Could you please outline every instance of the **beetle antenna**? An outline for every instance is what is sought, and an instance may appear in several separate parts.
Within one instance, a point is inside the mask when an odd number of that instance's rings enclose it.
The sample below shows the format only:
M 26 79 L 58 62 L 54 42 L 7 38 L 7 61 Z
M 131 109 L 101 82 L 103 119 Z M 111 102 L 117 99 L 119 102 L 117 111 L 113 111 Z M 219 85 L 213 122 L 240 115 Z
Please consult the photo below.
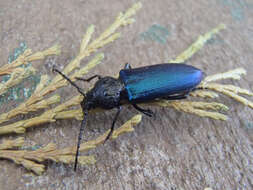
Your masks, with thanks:
M 54 67 L 53 66 L 53 70 L 52 68 L 53 72 L 57 72 L 58 73 L 65 79 L 73 86 L 77 89 L 79 93 L 83 95 L 85 98 L 86 96 L 86 94 L 82 91 L 80 87 L 73 82 L 73 81 L 60 71 Z
M 78 138 L 76 153 L 75 158 L 74 171 L 76 171 L 78 162 L 79 150 L 82 138 L 82 137 L 84 130 L 87 118 L 88 112 L 88 110 L 84 110 L 84 117 L 82 121 L 80 130 Z

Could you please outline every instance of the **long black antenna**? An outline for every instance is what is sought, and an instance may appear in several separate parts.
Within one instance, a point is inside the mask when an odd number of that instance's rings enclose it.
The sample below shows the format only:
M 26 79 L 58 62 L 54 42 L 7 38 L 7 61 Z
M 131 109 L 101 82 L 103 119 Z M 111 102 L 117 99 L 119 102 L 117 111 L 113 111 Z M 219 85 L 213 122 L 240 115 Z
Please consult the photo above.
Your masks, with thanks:
M 52 71 L 53 69 L 53 71 L 58 73 L 65 79 L 73 86 L 77 89 L 79 93 L 81 93 L 85 98 L 86 96 L 86 94 L 82 91 L 80 87 L 76 85 L 72 80 L 71 82 L 71 79 L 67 77 L 67 76 L 57 69 L 53 67 Z
M 84 110 L 83 112 L 84 116 L 82 121 L 80 130 L 78 139 L 76 153 L 75 158 L 74 171 L 76 171 L 78 162 L 79 151 L 80 145 L 82 139 L 82 135 L 84 131 L 85 126 L 88 113 L 88 110 Z
M 83 110 L 84 117 L 82 121 L 80 130 L 78 139 L 76 153 L 75 158 L 74 171 L 76 171 L 77 167 L 79 152 L 80 145 L 82 138 L 82 136 L 85 126 L 88 113 L 88 110 L 86 109 Z M 86 96 L 86 94 L 82 91 L 80 87 L 76 85 L 73 81 L 60 71 L 57 69 L 53 67 L 53 71 L 58 73 L 65 79 L 73 86 L 77 89 L 79 93 L 81 93 L 85 98 Z M 93 78 L 95 78 L 94 76 Z

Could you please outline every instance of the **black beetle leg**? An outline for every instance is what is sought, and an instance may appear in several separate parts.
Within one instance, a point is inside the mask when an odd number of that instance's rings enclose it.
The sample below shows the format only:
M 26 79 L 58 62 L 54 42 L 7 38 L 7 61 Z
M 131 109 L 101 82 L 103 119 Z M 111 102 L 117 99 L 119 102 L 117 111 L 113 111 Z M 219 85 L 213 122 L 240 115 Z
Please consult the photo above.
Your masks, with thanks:
M 53 71 L 58 73 L 65 79 L 73 86 L 77 89 L 79 93 L 80 93 L 85 97 L 86 96 L 84 92 L 82 91 L 80 87 L 76 85 L 73 81 L 70 80 L 72 79 L 70 79 L 64 74 L 57 69 L 55 68 L 53 68 Z
M 131 65 L 128 63 L 126 63 L 124 67 L 124 69 L 131 69 Z
M 184 94 L 172 96 L 163 97 L 162 99 L 169 100 L 177 100 L 186 99 L 188 94 L 189 93 L 186 93 Z
M 136 104 L 132 104 L 135 109 L 146 115 L 150 117 L 152 117 L 153 113 L 152 111 L 148 109 L 144 109 L 140 107 Z
M 95 76 L 91 76 L 91 77 L 87 79 L 78 77 L 75 77 L 75 79 L 80 80 L 86 82 L 90 82 L 92 79 L 96 78 L 101 79 L 101 76 L 99 75 L 93 75 Z
M 110 131 L 105 140 L 104 143 L 110 138 L 114 130 L 114 127 L 117 119 L 120 113 L 122 107 L 120 106 L 119 108 L 118 106 L 118 110 L 113 120 L 113 123 L 112 123 Z
M 191 91 L 202 90 L 207 89 L 202 87 L 201 87 L 197 87 L 195 88 Z

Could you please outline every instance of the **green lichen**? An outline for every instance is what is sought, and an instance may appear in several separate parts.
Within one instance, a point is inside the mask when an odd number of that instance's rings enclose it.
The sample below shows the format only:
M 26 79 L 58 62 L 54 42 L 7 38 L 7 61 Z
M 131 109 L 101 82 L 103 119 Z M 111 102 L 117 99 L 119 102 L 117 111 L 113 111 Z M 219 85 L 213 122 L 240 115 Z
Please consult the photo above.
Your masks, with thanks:
M 162 44 L 166 44 L 168 36 L 170 35 L 170 33 L 167 28 L 166 28 L 162 26 L 157 24 L 153 24 L 146 32 L 141 33 L 141 35 L 140 35 L 142 39 L 146 40 L 150 40 L 155 41 Z

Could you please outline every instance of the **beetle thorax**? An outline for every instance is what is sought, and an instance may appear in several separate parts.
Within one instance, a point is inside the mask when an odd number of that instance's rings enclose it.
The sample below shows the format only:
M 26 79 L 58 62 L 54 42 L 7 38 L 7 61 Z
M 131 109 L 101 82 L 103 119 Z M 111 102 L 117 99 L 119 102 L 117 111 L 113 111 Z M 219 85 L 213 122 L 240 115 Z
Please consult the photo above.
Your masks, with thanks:
M 103 77 L 96 82 L 94 86 L 91 90 L 87 92 L 85 102 L 83 102 L 84 106 L 88 109 L 93 109 L 99 107 L 105 109 L 111 109 L 119 106 L 120 104 L 120 97 L 121 93 L 124 89 L 124 85 L 123 84 L 120 80 L 110 77 Z

